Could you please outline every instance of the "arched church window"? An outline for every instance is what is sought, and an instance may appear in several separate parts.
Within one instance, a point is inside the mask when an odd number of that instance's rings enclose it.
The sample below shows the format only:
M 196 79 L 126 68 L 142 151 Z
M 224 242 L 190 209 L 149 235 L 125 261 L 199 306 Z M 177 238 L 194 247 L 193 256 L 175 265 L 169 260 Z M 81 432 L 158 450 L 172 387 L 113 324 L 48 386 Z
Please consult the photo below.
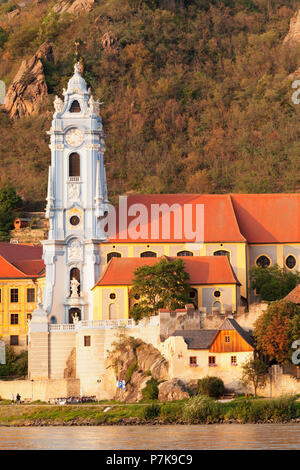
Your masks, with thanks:
M 216 256 L 227 256 L 230 260 L 230 253 L 228 251 L 224 250 L 218 250 L 213 253 L 215 257 Z
M 80 295 L 80 270 L 76 267 L 75 267 L 70 270 L 70 284 L 72 280 L 72 279 L 76 279 L 78 282 L 79 283 L 78 288 L 78 295 Z
M 121 256 L 121 254 L 117 252 L 111 252 L 107 254 L 107 263 L 109 262 L 111 258 L 116 257 L 120 258 Z
M 157 254 L 155 252 L 149 251 L 144 251 L 146 252 L 142 252 L 140 255 L 140 257 L 157 257 Z
M 79 154 L 74 152 L 69 155 L 69 177 L 80 177 L 80 158 Z
M 71 105 L 69 111 L 71 113 L 80 113 L 81 111 L 80 105 L 78 101 L 76 100 L 74 100 Z
M 184 250 L 177 253 L 178 258 L 179 257 L 188 256 L 193 256 L 193 253 L 190 251 Z

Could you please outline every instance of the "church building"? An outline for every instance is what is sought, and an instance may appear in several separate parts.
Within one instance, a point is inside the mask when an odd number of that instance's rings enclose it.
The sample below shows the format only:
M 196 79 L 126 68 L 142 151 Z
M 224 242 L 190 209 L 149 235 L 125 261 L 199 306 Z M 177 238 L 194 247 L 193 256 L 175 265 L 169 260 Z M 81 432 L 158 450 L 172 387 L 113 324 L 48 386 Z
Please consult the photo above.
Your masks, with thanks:
M 100 114 L 100 104 L 95 100 L 82 75 L 81 66 L 78 62 L 62 98 L 56 97 L 54 104 L 55 110 L 50 131 L 51 164 L 49 168 L 46 213 L 50 226 L 47 240 L 42 241 L 42 248 L 19 245 L 0 244 L 0 336 L 12 344 L 20 334 L 21 344 L 26 347 L 28 329 L 27 322 L 32 316 L 30 332 L 48 332 L 48 325 L 72 325 L 74 321 L 115 321 L 129 318 L 130 302 L 129 296 L 135 269 L 143 264 L 152 264 L 162 257 L 170 259 L 181 256 L 190 275 L 190 300 L 205 315 L 233 313 L 259 299 L 250 287 L 249 270 L 252 265 L 269 266 L 278 265 L 292 271 L 298 270 L 300 261 L 300 194 L 197 194 L 197 187 L 192 194 L 139 194 L 121 198 L 117 208 L 109 203 L 104 161 L 105 135 Z M 188 233 L 195 233 L 197 214 L 201 216 L 201 236 L 194 240 Z M 34 289 L 34 296 L 28 293 L 28 289 Z M 144 212 L 152 216 L 145 219 Z M 17 300 L 14 293 L 19 288 Z

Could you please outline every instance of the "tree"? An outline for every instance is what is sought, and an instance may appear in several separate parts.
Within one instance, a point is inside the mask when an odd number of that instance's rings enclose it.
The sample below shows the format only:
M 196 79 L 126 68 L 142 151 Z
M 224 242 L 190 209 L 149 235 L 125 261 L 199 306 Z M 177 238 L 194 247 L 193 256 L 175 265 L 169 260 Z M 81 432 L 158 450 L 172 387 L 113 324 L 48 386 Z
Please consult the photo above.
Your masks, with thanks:
M 0 240 L 9 240 L 9 232 L 13 227 L 13 220 L 16 214 L 15 211 L 22 205 L 22 201 L 20 197 L 16 193 L 16 189 L 9 183 L 7 183 L 0 188 Z
M 273 266 L 265 268 L 259 266 L 250 268 L 250 276 L 251 288 L 256 289 L 257 292 L 262 300 L 269 301 L 273 301 L 281 299 L 294 289 L 300 282 L 300 273 L 298 272 L 294 273 L 278 266 L 277 263 Z
M 254 326 L 253 334 L 255 338 L 258 351 L 279 363 L 291 361 L 292 353 L 291 344 L 292 346 L 293 341 L 300 338 L 300 308 L 297 304 L 284 300 L 280 300 L 271 303 L 266 310 L 257 320 Z
M 184 269 L 184 260 L 178 259 L 173 261 L 163 258 L 157 263 L 151 266 L 146 265 L 142 266 L 135 271 L 135 276 L 133 280 L 133 286 L 130 295 L 131 299 L 137 296 L 141 299 L 139 303 L 134 305 L 130 310 L 131 315 L 136 321 L 145 316 L 157 315 L 160 308 L 168 308 L 172 310 L 183 307 L 185 304 L 190 302 L 189 295 L 190 287 L 188 283 L 189 276 Z
M 257 397 L 257 389 L 264 386 L 266 382 L 268 368 L 266 364 L 259 359 L 251 359 L 244 363 L 242 367 L 243 372 L 242 373 L 242 381 L 243 385 L 247 386 L 249 385 L 253 386 L 254 392 L 254 396 Z

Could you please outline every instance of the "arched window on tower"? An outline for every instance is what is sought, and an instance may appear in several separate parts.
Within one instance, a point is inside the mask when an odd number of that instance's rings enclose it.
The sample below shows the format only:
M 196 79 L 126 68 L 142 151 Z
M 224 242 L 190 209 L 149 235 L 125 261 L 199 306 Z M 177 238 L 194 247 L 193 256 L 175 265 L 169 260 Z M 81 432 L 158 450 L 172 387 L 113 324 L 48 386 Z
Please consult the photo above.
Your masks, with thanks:
M 80 158 L 79 154 L 74 152 L 69 155 L 69 177 L 75 177 L 79 178 L 80 176 Z
M 71 105 L 69 111 L 71 113 L 80 113 L 81 111 L 80 105 L 78 101 L 76 100 L 74 100 Z
M 80 270 L 77 268 L 75 267 L 70 270 L 70 292 L 71 290 L 71 280 L 75 278 L 78 282 L 79 283 L 78 288 L 78 295 L 80 295 Z

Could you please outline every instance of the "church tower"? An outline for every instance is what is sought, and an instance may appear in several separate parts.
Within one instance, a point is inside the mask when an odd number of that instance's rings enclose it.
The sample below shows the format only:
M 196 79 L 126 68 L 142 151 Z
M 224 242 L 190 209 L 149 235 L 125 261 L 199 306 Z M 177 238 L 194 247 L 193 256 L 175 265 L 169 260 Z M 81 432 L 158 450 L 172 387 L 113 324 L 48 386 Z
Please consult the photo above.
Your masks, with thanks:
M 55 111 L 50 132 L 51 166 L 49 167 L 46 215 L 50 225 L 48 240 L 43 241 L 43 257 L 46 267 L 46 282 L 43 299 L 43 309 L 47 314 L 49 323 L 72 323 L 75 315 L 79 320 L 92 319 L 92 310 L 91 289 L 98 279 L 99 253 L 98 245 L 106 239 L 101 231 L 100 219 L 104 214 L 108 203 L 104 162 L 104 136 L 102 122 L 99 112 L 99 103 L 95 101 L 81 74 L 81 66 L 79 62 L 74 66 L 74 74 L 69 81 L 67 90 L 63 90 L 64 100 L 56 97 L 54 103 Z

